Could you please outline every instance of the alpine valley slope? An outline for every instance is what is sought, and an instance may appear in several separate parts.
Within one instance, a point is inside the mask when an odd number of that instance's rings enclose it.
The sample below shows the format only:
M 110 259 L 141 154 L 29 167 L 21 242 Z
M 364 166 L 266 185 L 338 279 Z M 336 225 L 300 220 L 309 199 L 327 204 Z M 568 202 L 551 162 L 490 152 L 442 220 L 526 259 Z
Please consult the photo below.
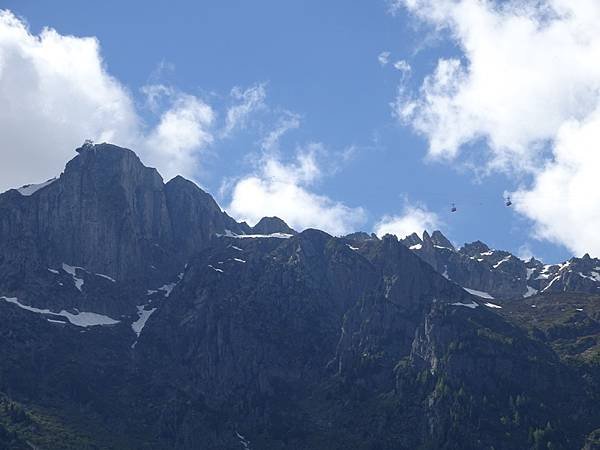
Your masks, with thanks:
M 463 290 L 458 272 L 440 273 L 438 265 L 391 236 L 379 239 L 359 234 L 340 239 L 314 229 L 297 233 L 278 218 L 265 218 L 253 228 L 224 214 L 210 195 L 179 176 L 165 184 L 156 170 L 144 167 L 133 152 L 108 144 L 82 146 L 59 178 L 49 183 L 0 194 L 0 448 L 86 449 L 594 449 L 600 432 L 600 376 L 597 343 L 600 300 L 588 293 L 564 292 L 560 298 L 544 294 L 522 299 L 524 287 L 509 284 L 500 306 Z M 539 305 L 544 327 L 536 327 L 531 318 L 533 301 Z M 560 308 L 583 309 L 575 320 L 566 319 Z M 558 321 L 563 334 L 552 334 Z

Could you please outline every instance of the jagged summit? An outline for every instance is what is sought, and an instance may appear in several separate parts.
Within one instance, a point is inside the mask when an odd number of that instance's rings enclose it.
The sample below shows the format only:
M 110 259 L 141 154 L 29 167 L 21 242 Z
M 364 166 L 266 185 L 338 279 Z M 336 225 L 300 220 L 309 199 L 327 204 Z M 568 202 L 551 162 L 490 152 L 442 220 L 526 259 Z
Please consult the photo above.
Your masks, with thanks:
M 431 238 L 432 242 L 436 245 L 442 247 L 448 248 L 452 250 L 454 250 L 454 245 L 443 235 L 441 231 L 437 230 L 436 230 L 432 233 Z
M 472 256 L 478 255 L 482 253 L 489 252 L 490 248 L 484 243 L 478 240 L 470 243 L 465 243 L 461 249 L 462 252 L 467 255 Z
M 440 231 L 434 231 L 431 236 L 425 231 L 422 239 L 415 233 L 404 238 L 401 242 L 446 277 L 468 290 L 486 298 L 504 299 L 514 297 L 529 297 L 538 293 L 569 292 L 600 293 L 600 260 L 593 258 L 586 254 L 581 258 L 573 258 L 561 264 L 546 265 L 532 257 L 529 261 L 524 261 L 506 251 L 492 249 L 485 243 L 478 241 L 464 244 L 460 249 L 456 249 Z

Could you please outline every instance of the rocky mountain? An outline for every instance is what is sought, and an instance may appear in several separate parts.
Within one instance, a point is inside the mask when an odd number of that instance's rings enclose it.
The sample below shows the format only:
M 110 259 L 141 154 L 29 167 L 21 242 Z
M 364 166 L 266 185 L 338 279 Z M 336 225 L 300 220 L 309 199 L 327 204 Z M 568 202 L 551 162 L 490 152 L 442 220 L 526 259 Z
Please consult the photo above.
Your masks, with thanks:
M 265 218 L 252 228 L 225 215 L 209 194 L 179 176 L 165 184 L 156 171 L 142 165 L 134 152 L 107 144 L 83 146 L 59 178 L 43 185 L 30 186 L 0 194 L 0 448 L 77 449 L 595 449 L 600 431 L 600 300 L 581 287 L 576 276 L 592 282 L 596 261 L 586 257 L 555 268 L 494 251 L 479 242 L 457 249 L 440 233 L 402 240 L 359 233 L 341 238 L 313 229 L 297 233 L 278 218 Z M 498 301 L 470 293 L 461 286 L 497 294 Z M 523 298 L 528 286 L 544 292 Z
M 89 145 L 77 149 L 78 155 L 68 163 L 60 177 L 37 186 L 31 185 L 0 194 L 0 292 L 6 295 L 15 295 L 27 304 L 38 307 L 69 308 L 86 307 L 91 312 L 121 314 L 131 309 L 147 284 L 157 287 L 170 283 L 182 271 L 185 264 L 195 252 L 208 245 L 209 241 L 227 230 L 238 233 L 251 232 L 247 225 L 239 224 L 222 211 L 212 197 L 190 182 L 179 176 L 165 184 L 156 170 L 145 167 L 132 151 L 107 144 Z
M 483 298 L 505 299 L 515 297 L 529 297 L 538 293 L 575 292 L 595 294 L 600 292 L 600 259 L 592 258 L 587 254 L 580 258 L 573 258 L 560 264 L 545 264 L 533 258 L 526 262 L 506 251 L 490 249 L 487 245 L 479 241 L 467 244 L 458 249 L 439 231 L 434 231 L 431 236 L 426 231 L 421 238 L 415 233 L 401 241 L 416 254 L 447 278 L 462 286 L 470 292 Z

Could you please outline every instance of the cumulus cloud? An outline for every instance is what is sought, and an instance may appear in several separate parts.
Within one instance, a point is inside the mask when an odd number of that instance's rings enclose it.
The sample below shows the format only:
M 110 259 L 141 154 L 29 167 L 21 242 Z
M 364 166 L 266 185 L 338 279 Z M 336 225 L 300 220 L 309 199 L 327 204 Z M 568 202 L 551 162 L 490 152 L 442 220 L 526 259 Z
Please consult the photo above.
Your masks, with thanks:
M 0 119 L 0 151 L 2 158 L 0 169 L 0 191 L 32 182 L 42 181 L 59 173 L 68 159 L 74 156 L 74 149 L 88 138 L 98 141 L 108 141 L 137 149 L 146 163 L 156 164 L 160 171 L 169 175 L 186 171 L 190 166 L 192 154 L 210 141 L 212 118 L 211 108 L 197 97 L 175 93 L 164 87 L 149 89 L 147 93 L 151 105 L 156 106 L 158 97 L 169 96 L 167 108 L 161 111 L 157 128 L 146 128 L 136 110 L 132 96 L 122 84 L 108 73 L 101 56 L 99 43 L 96 39 L 62 35 L 47 27 L 38 36 L 31 33 L 24 22 L 5 9 L 0 11 Z
M 99 45 L 96 39 L 63 36 L 51 29 L 44 29 L 38 37 L 31 34 L 23 22 L 7 11 L 0 11 L 0 106 L 0 150 L 2 157 L 0 168 L 0 191 L 29 182 L 41 181 L 59 173 L 75 148 L 87 138 L 102 140 L 113 140 L 126 136 L 125 143 L 131 143 L 131 130 L 139 129 L 139 121 L 129 94 L 119 83 L 106 72 L 99 51 Z
M 565 245 L 578 255 L 590 252 L 600 256 L 600 191 L 598 187 L 598 175 L 600 171 L 600 109 L 589 117 L 581 121 L 568 121 L 560 129 L 554 143 L 554 156 L 535 176 L 532 187 L 519 190 L 513 196 L 517 210 L 534 221 L 537 237 Z
M 436 213 L 430 211 L 423 206 L 418 206 L 406 204 L 401 215 L 388 215 L 383 217 L 375 226 L 375 233 L 380 237 L 390 233 L 401 239 L 413 233 L 419 234 L 426 230 L 433 230 L 439 228 L 441 222 Z
M 286 164 L 273 155 L 265 156 L 257 173 L 238 180 L 233 189 L 232 199 L 227 211 L 236 218 L 255 224 L 264 216 L 277 216 L 285 220 L 289 225 L 298 230 L 309 228 L 319 228 L 338 236 L 353 231 L 365 221 L 365 214 L 362 208 L 353 208 L 311 191 L 310 187 L 323 176 L 317 160 L 316 155 L 322 147 L 318 144 L 312 144 L 306 149 L 299 152 L 294 162 Z
M 489 0 L 396 0 L 396 7 L 403 7 L 454 41 L 462 53 L 461 57 L 440 59 L 435 70 L 425 78 L 418 92 L 411 95 L 402 85 L 395 106 L 396 116 L 428 139 L 430 157 L 453 160 L 469 144 L 484 142 L 488 151 L 488 168 L 515 171 L 533 176 L 533 186 L 524 186 L 515 196 L 517 210 L 534 221 L 537 236 L 564 244 L 577 253 L 588 249 L 600 255 L 600 239 L 595 231 L 600 225 L 600 204 L 592 173 L 600 169 L 597 129 L 600 124 L 600 30 L 600 3 L 593 0 L 515 0 L 504 2 Z
M 163 112 L 157 125 L 144 140 L 142 147 L 145 161 L 150 164 L 160 168 L 161 173 L 165 178 L 169 179 L 177 175 L 182 175 L 193 178 L 194 168 L 198 149 L 204 148 L 213 142 L 213 136 L 210 131 L 214 120 L 214 113 L 211 107 L 193 95 L 177 94 L 170 108 Z

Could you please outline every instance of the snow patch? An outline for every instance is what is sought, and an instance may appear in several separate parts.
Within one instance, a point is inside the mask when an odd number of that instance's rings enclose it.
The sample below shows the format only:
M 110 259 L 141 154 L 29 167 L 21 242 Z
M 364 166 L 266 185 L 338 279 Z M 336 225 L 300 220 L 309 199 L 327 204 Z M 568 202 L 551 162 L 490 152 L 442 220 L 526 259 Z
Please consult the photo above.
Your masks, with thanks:
M 241 444 L 244 450 L 250 450 L 250 441 L 248 440 L 242 435 L 238 432 L 236 431 L 235 433 Z
M 16 190 L 23 196 L 30 196 L 34 194 L 36 192 L 48 186 L 57 180 L 59 178 L 53 178 L 43 183 L 37 184 L 31 184 L 25 185 L 18 189 Z
M 35 313 L 48 315 L 65 317 L 73 325 L 81 327 L 87 327 L 101 325 L 114 325 L 120 322 L 107 316 L 91 312 L 79 312 L 76 314 L 63 310 L 59 313 L 55 313 L 48 309 L 41 309 L 22 304 L 15 298 L 0 297 L 2 299 L 17 306 L 22 309 Z
M 360 250 L 359 249 L 358 247 L 353 247 L 352 245 L 348 244 L 346 244 L 348 248 L 354 251 Z
M 584 278 L 589 279 L 595 282 L 600 282 L 600 274 L 592 271 L 590 274 L 591 275 L 586 275 L 580 272 L 579 271 L 578 275 Z
M 51 268 L 47 268 L 48 271 L 54 274 L 59 274 L 59 271 Z
M 224 271 L 222 269 L 216 268 L 210 264 L 207 266 L 217 272 L 223 273 Z
M 82 291 L 82 288 L 84 284 L 84 280 L 83 279 L 76 276 L 76 271 L 77 269 L 81 270 L 85 270 L 83 268 L 74 266 L 71 266 L 63 262 L 62 267 L 64 271 L 71 275 L 76 288 L 80 291 Z
M 225 230 L 225 234 L 221 235 L 222 234 L 217 234 L 218 237 L 226 237 L 239 239 L 256 238 L 273 238 L 288 239 L 294 236 L 292 234 L 280 233 L 274 233 L 266 235 L 258 234 L 238 235 L 231 232 L 231 230 Z
M 527 290 L 525 294 L 522 296 L 525 298 L 527 298 L 537 294 L 538 292 L 538 290 L 530 286 L 527 286 Z
M 497 309 L 502 309 L 502 306 L 495 304 L 491 303 L 487 302 L 489 303 L 485 303 L 484 305 L 490 308 Z
M 78 314 L 72 314 L 66 311 L 62 311 L 58 315 L 65 317 L 74 325 L 82 327 L 94 326 L 99 325 L 114 325 L 120 322 L 107 316 L 95 313 L 89 312 L 78 312 Z
M 466 303 L 458 302 L 452 303 L 452 306 L 461 306 L 473 309 L 477 308 L 480 305 L 475 302 L 474 301 L 470 303 Z
M 462 288 L 471 294 L 482 298 L 489 299 L 494 299 L 494 297 L 489 294 L 489 293 L 472 289 L 466 288 Z
M 422 249 L 422 244 L 420 243 L 413 245 L 408 248 L 411 250 L 418 250 Z
M 493 266 L 494 269 L 496 269 L 501 265 L 509 261 L 510 260 L 512 255 L 509 255 L 494 265 Z
M 542 289 L 542 292 L 546 291 L 548 289 L 558 280 L 559 280 L 561 276 L 559 275 L 557 275 L 546 287 Z
M 442 276 L 449 280 L 450 280 L 450 278 L 448 272 L 448 268 L 446 264 L 444 267 L 444 273 L 443 271 Z
M 164 297 L 169 297 L 172 291 L 176 285 L 178 283 L 173 282 L 171 283 L 169 283 L 162 286 L 157 289 L 159 291 L 163 291 L 164 293 Z
M 95 275 L 102 278 L 106 279 L 114 283 L 116 283 L 116 280 L 113 278 L 109 276 L 104 274 L 96 273 Z
M 150 317 L 156 310 L 158 308 L 153 308 L 146 311 L 145 306 L 137 306 L 138 319 L 130 325 L 132 329 L 138 338 L 140 335 L 147 321 Z
M 50 319 L 46 319 L 48 322 L 62 324 L 63 324 L 64 326 L 65 322 L 61 320 Z
M 239 258 L 233 258 L 234 261 L 242 263 L 246 263 L 246 261 Z
M 243 251 L 244 250 L 236 246 L 233 245 L 229 246 L 235 250 L 239 251 Z
M 169 297 L 172 291 L 183 278 L 184 274 L 183 272 L 177 275 L 178 281 L 169 283 L 168 283 L 160 287 L 155 290 L 147 290 L 147 295 L 151 295 L 159 291 L 160 291 L 164 292 L 164 297 Z

